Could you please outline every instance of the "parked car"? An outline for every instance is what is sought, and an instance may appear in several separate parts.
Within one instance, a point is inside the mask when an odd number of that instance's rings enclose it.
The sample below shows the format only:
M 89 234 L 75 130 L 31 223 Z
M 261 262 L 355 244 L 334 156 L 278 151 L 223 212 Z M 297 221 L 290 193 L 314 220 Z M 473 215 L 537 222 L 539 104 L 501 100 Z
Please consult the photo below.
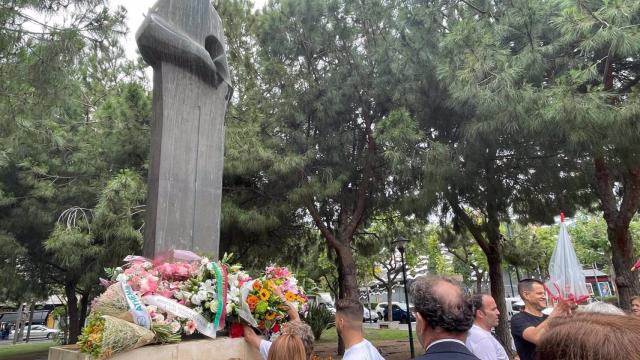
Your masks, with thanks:
M 384 313 L 387 308 L 388 308 L 387 303 L 388 302 L 380 302 L 382 303 L 378 303 L 374 310 L 378 315 L 379 319 L 384 319 Z M 406 307 L 405 303 L 395 302 L 395 301 L 391 304 L 401 306 L 402 308 L 406 308 Z M 413 304 L 409 304 L 412 310 L 414 308 Z
M 319 303 L 318 305 L 327 309 L 334 315 L 336 314 L 336 310 L 335 306 L 331 303 Z
M 377 322 L 379 318 L 377 312 L 376 314 L 375 310 L 370 310 L 366 307 L 363 307 L 363 322 L 369 322 L 370 318 L 372 322 Z
M 412 322 L 415 321 L 415 317 L 411 312 L 407 311 L 406 305 L 401 303 L 392 303 L 392 312 L 391 321 L 398 321 L 401 323 L 407 323 L 409 318 Z M 388 314 L 388 307 L 385 307 L 383 313 L 383 319 L 387 322 L 389 318 Z
M 504 299 L 506 300 L 505 301 L 507 312 L 507 320 L 511 320 L 512 316 L 518 313 L 524 309 L 524 303 L 521 299 L 520 297 L 508 297 Z
M 29 327 L 31 328 L 30 333 L 30 338 L 45 338 L 49 339 L 56 338 L 60 332 L 60 330 L 56 329 L 47 328 L 46 326 L 42 325 L 32 325 L 24 328 L 23 332 L 23 336 L 25 339 L 28 331 L 29 331 Z M 15 332 L 15 329 L 10 332 L 10 337 L 14 336 Z

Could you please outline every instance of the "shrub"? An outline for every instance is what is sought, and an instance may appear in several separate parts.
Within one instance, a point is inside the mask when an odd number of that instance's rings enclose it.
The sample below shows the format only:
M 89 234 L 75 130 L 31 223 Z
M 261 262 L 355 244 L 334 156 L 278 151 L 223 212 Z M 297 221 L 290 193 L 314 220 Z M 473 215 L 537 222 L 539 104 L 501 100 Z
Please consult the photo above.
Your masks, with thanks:
M 307 313 L 304 317 L 304 321 L 310 326 L 314 335 L 316 341 L 319 340 L 323 331 L 334 326 L 335 324 L 335 317 L 333 313 L 324 306 L 320 306 L 316 304 L 311 304 Z

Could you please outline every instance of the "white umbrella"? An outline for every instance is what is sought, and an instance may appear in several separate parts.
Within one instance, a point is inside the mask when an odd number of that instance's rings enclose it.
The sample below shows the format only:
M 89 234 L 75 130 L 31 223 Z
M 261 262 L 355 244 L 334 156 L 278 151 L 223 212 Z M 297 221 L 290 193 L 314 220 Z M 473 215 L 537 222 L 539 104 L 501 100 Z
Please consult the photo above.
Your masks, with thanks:
M 561 222 L 558 240 L 549 264 L 549 270 L 550 278 L 547 284 L 547 291 L 553 300 L 570 300 L 579 303 L 589 299 L 589 294 L 587 290 L 581 264 L 578 259 L 570 239 L 564 219 L 564 214 L 561 212 L 560 217 Z

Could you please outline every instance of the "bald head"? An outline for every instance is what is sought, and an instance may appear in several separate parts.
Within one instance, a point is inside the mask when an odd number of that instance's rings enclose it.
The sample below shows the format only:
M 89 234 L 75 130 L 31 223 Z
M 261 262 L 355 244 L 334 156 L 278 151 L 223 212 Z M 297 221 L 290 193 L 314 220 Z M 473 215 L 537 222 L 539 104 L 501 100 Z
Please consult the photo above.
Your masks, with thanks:
M 459 284 L 453 279 L 449 277 L 439 276 L 425 276 L 415 280 L 412 286 L 412 296 L 416 310 L 425 321 L 430 328 L 452 333 L 464 333 L 473 325 L 473 315 L 470 302 L 466 298 Z

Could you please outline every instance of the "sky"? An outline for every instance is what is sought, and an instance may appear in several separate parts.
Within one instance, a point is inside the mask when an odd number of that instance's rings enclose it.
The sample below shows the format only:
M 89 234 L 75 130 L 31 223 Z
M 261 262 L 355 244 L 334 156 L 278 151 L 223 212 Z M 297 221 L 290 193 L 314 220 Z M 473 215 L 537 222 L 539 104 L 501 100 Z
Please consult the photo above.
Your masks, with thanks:
M 127 26 L 129 31 L 123 45 L 124 45 L 126 56 L 130 59 L 134 60 L 137 56 L 137 46 L 135 40 L 135 34 L 147 13 L 149 8 L 153 6 L 157 0 L 109 0 L 110 7 L 115 8 L 118 6 L 122 6 L 127 9 Z M 266 2 L 266 0 L 254 0 L 256 9 Z
M 124 46 L 126 54 L 129 59 L 135 59 L 137 55 L 137 46 L 135 40 L 135 34 L 142 22 L 148 10 L 157 0 L 110 0 L 110 7 L 115 8 L 119 6 L 124 6 L 127 10 L 127 21 L 128 33 L 124 42 Z

